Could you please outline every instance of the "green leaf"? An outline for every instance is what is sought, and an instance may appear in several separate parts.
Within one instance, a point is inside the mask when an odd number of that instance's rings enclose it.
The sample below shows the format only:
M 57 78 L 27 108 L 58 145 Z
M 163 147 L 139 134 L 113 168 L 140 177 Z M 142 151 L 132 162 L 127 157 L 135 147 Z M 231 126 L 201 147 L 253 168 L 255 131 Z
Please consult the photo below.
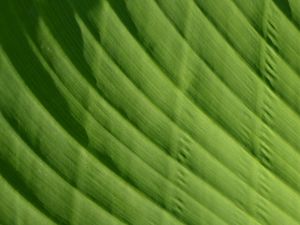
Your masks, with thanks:
M 110 225 L 114 224 L 151 225 L 207 225 L 293 225 L 300 224 L 300 143 L 299 139 L 300 129 L 300 37 L 297 0 L 205 0 L 36 0 L 0 0 L 0 225 L 27 224 L 31 225 L 54 224 Z

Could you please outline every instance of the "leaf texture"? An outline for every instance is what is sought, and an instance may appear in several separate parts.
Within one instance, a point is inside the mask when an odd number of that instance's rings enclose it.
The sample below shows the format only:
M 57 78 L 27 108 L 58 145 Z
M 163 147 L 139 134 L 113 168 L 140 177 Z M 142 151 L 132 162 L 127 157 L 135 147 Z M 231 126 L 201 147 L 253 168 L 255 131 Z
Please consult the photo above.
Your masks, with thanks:
M 85 0 L 0 0 L 0 224 L 7 225 L 19 224 L 38 225 L 43 224 L 122 225 L 295 225 L 300 224 L 300 83 L 300 0 Z

